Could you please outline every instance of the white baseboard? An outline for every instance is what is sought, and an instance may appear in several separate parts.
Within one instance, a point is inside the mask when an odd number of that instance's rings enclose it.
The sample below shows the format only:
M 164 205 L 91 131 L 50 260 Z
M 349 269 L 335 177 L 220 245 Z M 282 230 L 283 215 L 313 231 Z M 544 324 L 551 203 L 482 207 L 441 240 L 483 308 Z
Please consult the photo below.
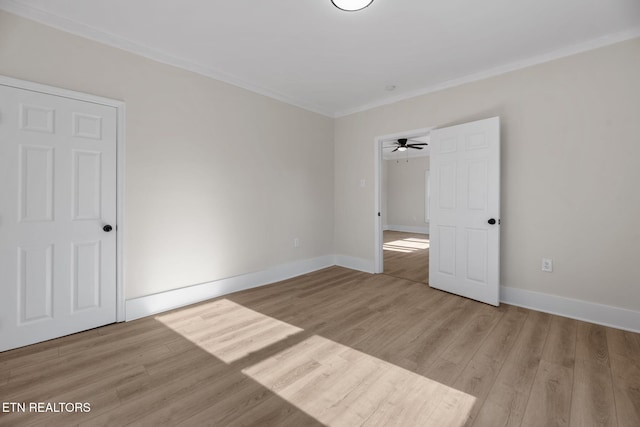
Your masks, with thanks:
M 335 265 L 368 273 L 374 273 L 374 262 L 365 259 L 343 255 L 328 255 L 320 257 L 284 264 L 261 271 L 182 288 L 129 300 L 125 304 L 126 321 L 130 321 L 235 292 L 280 281 Z M 501 302 L 552 314 L 634 332 L 640 332 L 640 312 L 616 307 L 515 288 L 502 286 L 500 291 L 501 295 Z
M 368 273 L 374 273 L 374 264 L 372 261 L 356 257 L 349 256 L 343 255 L 335 255 L 335 265 L 343 267 Z
M 616 307 L 547 294 L 503 286 L 500 291 L 501 295 L 501 301 L 508 304 L 575 319 L 634 332 L 640 332 L 640 312 Z
M 128 300 L 125 304 L 126 321 L 129 321 L 192 304 L 227 294 L 276 282 L 335 265 L 335 256 L 328 255 L 320 257 L 280 265 L 261 271 L 218 280 L 210 282 L 186 287 Z
M 414 226 L 392 225 L 388 225 L 386 226 L 386 230 L 403 232 L 414 233 L 425 234 L 429 234 L 429 227 L 428 225 L 421 227 Z

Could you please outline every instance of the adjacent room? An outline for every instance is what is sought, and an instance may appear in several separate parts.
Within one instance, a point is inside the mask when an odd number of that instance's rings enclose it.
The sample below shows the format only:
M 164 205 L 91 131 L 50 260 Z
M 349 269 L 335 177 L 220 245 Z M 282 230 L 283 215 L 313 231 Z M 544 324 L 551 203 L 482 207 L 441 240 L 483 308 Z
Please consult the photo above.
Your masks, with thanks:
M 640 3 L 635 0 L 500 1 L 334 0 L 251 2 L 194 1 L 0 0 L 0 426 L 138 425 L 213 426 L 640 426 L 640 197 Z
M 409 135 L 405 138 L 392 138 L 381 143 L 382 167 L 380 168 L 381 200 L 382 227 L 383 273 L 428 284 L 429 238 L 429 135 Z

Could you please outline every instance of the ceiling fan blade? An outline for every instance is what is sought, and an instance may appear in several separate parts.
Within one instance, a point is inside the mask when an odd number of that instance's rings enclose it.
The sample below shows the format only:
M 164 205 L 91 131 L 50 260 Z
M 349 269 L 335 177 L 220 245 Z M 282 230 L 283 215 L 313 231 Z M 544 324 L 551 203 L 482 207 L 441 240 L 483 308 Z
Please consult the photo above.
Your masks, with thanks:
M 395 149 L 390 152 L 394 152 L 398 151 L 398 147 L 395 148 Z
M 429 145 L 426 143 L 421 142 L 417 143 L 407 144 L 407 146 L 425 146 Z
M 422 150 L 423 148 L 424 147 L 419 147 L 411 145 L 407 145 L 407 147 L 414 149 Z

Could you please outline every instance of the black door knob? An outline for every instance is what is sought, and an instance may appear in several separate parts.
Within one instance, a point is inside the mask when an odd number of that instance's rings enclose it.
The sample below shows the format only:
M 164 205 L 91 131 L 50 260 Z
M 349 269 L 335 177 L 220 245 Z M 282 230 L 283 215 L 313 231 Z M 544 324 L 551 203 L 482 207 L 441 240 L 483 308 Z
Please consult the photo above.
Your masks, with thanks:
M 492 218 L 488 220 L 488 223 L 492 225 L 494 225 L 496 222 L 497 221 L 493 218 Z
M 103 228 L 103 229 L 105 232 L 109 232 L 113 229 L 111 225 L 105 225 Z

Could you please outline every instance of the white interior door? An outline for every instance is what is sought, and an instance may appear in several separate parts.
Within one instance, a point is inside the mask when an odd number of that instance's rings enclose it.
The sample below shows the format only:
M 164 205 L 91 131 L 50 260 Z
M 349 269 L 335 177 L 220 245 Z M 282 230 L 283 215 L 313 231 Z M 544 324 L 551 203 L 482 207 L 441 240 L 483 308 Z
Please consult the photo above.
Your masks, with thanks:
M 0 85 L 0 290 L 0 351 L 30 344 L 115 322 L 116 316 L 116 109 L 109 106 Z
M 488 119 L 432 131 L 431 136 L 430 256 L 429 283 L 432 287 L 497 306 L 499 302 L 500 218 L 500 126 L 499 117 Z

